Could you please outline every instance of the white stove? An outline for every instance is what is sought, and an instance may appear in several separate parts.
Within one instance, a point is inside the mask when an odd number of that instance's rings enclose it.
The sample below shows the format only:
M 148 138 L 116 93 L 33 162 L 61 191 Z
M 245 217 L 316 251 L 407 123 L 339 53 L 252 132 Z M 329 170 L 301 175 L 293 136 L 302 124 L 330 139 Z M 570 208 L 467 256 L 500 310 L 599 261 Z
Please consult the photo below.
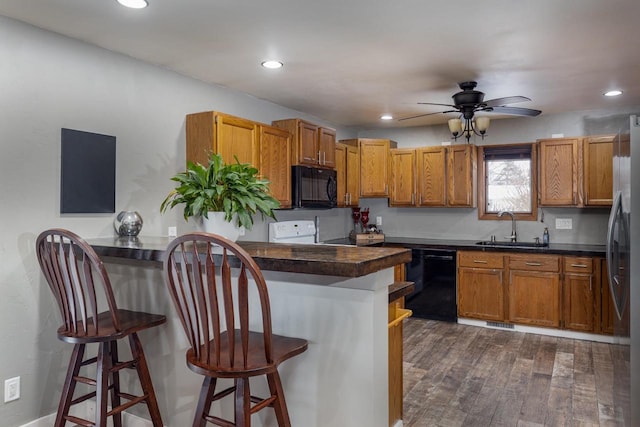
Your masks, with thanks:
M 295 221 L 285 221 L 270 223 L 269 226 L 269 242 L 274 243 L 292 243 L 311 244 L 315 243 L 316 227 L 313 220 L 297 220 Z

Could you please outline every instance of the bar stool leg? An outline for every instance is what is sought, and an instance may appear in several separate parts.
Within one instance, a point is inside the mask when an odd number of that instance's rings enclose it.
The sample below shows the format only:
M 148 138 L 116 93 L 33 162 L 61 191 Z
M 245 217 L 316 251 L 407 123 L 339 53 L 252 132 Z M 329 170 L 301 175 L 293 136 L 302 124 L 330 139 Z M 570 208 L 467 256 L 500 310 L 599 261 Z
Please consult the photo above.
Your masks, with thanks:
M 251 406 L 250 393 L 249 378 L 236 378 L 235 403 L 235 421 L 237 427 L 250 427 L 251 423 L 251 419 L 250 406 Z
M 143 392 L 146 397 L 146 401 L 151 418 L 154 427 L 163 427 L 161 416 L 153 386 L 149 372 L 148 367 L 141 343 L 137 333 L 132 333 L 129 337 L 129 341 L 132 355 L 135 360 L 135 364 Z
M 95 426 L 98 427 L 106 427 L 107 410 L 108 402 L 109 378 L 110 375 L 111 361 L 109 348 L 110 342 L 101 342 L 98 349 L 96 372 L 96 403 Z
M 217 380 L 217 378 L 205 376 L 201 388 L 199 399 L 194 417 L 193 427 L 206 427 L 207 423 L 204 416 L 209 414 L 215 391 Z
M 275 395 L 276 399 L 273 405 L 278 423 L 278 427 L 290 427 L 291 424 L 287 408 L 283 389 L 278 371 L 277 370 L 266 375 L 271 395 Z
M 119 371 L 115 369 L 112 373 L 112 381 L 111 398 L 112 408 L 116 408 L 120 406 L 121 402 L 120 397 L 120 392 Z M 118 358 L 118 352 L 117 341 L 110 341 L 110 352 L 111 366 L 114 367 L 119 363 Z M 121 412 L 118 412 L 113 415 L 113 421 L 114 427 L 122 427 L 122 416 Z
M 75 389 L 76 382 L 74 378 L 78 375 L 80 370 L 82 361 L 84 356 L 85 344 L 75 344 L 69 363 L 68 369 L 59 404 L 56 419 L 54 425 L 56 427 L 64 427 L 65 423 L 65 418 L 68 414 Z

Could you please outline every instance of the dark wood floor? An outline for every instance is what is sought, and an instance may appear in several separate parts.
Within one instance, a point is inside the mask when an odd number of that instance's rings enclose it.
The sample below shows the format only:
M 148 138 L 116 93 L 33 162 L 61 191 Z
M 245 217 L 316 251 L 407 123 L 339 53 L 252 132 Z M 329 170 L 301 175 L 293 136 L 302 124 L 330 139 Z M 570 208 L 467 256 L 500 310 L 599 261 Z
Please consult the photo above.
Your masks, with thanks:
M 613 404 L 612 363 L 613 346 L 608 344 L 498 330 L 412 318 L 407 320 L 404 327 L 404 426 L 474 426 L 621 426 L 620 415 L 615 413 Z

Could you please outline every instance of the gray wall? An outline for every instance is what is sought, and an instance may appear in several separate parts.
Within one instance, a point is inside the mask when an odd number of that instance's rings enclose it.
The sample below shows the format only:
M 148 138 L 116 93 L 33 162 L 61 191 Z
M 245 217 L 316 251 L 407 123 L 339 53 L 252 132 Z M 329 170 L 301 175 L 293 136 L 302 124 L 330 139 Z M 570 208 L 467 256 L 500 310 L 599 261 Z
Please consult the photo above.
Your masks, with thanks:
M 6 348 L 0 352 L 0 382 L 17 375 L 22 377 L 21 400 L 0 405 L 1 426 L 17 426 L 55 411 L 70 348 L 56 339 L 55 330 L 59 323 L 58 313 L 39 271 L 34 252 L 34 242 L 38 232 L 50 227 L 70 228 L 86 237 L 113 236 L 113 214 L 59 215 L 60 131 L 63 127 L 117 136 L 116 210 L 137 209 L 145 219 L 142 235 L 165 235 L 168 226 L 177 225 L 180 233 L 191 228 L 182 220 L 180 209 L 160 216 L 159 204 L 173 186 L 169 178 L 184 167 L 185 114 L 198 111 L 217 110 L 263 122 L 290 117 L 302 117 L 329 126 L 333 124 L 241 93 L 210 85 L 80 42 L 0 17 L 0 148 L 1 237 L 0 244 L 0 337 Z M 372 208 L 372 216 L 383 215 L 385 232 L 401 236 L 460 237 L 482 237 L 507 231 L 503 223 L 477 222 L 473 209 L 392 209 L 382 200 L 367 199 L 360 204 Z M 579 114 L 535 119 L 528 122 L 512 120 L 492 123 L 490 138 L 509 138 L 514 141 L 525 141 L 558 132 L 570 135 L 581 134 Z M 126 290 L 120 289 L 130 303 L 169 311 L 165 296 L 151 294 L 164 291 L 158 271 L 146 269 L 135 272 L 113 265 L 111 269 L 117 279 L 127 277 Z M 320 218 L 322 240 L 343 236 L 350 228 L 348 208 L 328 211 L 283 211 L 277 215 L 279 220 Z M 600 242 L 602 235 L 585 229 L 601 229 L 606 213 L 547 210 L 545 216 L 572 215 L 578 233 L 568 237 L 552 231 L 552 240 Z M 393 130 L 386 129 L 361 131 L 360 136 L 389 137 L 407 146 L 419 145 L 448 140 L 447 131 L 434 127 Z M 181 357 L 153 342 L 155 332 L 150 332 L 142 339 L 164 355 L 152 368 L 160 378 L 154 376 L 159 393 L 171 390 L 177 375 L 184 375 L 185 369 L 162 378 L 162 368 L 171 369 Z M 255 227 L 244 239 L 266 240 L 268 227 L 258 219 Z M 540 234 L 541 224 L 522 225 L 524 235 Z M 355 130 L 338 128 L 338 139 L 358 136 Z M 161 410 L 172 395 L 168 393 L 161 401 Z

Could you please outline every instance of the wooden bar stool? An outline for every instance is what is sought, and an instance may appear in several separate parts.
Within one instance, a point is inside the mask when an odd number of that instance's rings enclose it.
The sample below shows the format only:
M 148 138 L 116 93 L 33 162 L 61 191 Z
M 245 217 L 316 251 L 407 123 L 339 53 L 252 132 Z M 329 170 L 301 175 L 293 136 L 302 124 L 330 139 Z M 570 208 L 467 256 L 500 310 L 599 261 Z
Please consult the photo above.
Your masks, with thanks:
M 270 306 L 266 284 L 261 271 L 249 254 L 236 244 L 218 235 L 202 233 L 192 233 L 177 238 L 169 244 L 164 264 L 164 274 L 175 306 L 191 346 L 186 355 L 187 366 L 193 371 L 205 376 L 193 424 L 194 427 L 204 427 L 207 422 L 220 426 L 233 426 L 250 427 L 252 414 L 266 407 L 273 407 L 280 427 L 291 426 L 282 386 L 277 368 L 280 363 L 305 351 L 308 345 L 306 340 L 281 336 L 272 334 Z M 259 297 L 261 312 L 262 332 L 249 331 L 249 274 L 253 280 Z M 235 393 L 235 422 L 225 420 L 209 414 L 212 402 L 231 394 Z M 260 398 L 250 395 L 249 378 L 265 374 L 271 396 Z M 234 378 L 234 386 L 215 393 L 217 378 Z M 233 281 L 231 275 L 231 267 L 239 268 L 238 280 Z
M 166 316 L 118 309 L 113 294 L 109 278 L 102 262 L 91 246 L 74 233 L 61 229 L 51 229 L 40 234 L 36 242 L 36 252 L 43 273 L 54 295 L 63 319 L 63 324 L 57 331 L 60 340 L 74 344 L 54 427 L 64 427 L 67 421 L 75 425 L 105 427 L 108 417 L 112 416 L 114 427 L 122 427 L 122 411 L 139 403 L 146 403 L 151 416 L 154 427 L 162 427 L 162 421 L 143 350 L 137 332 L 166 323 Z M 124 368 L 136 369 L 142 388 L 143 396 L 135 396 L 121 391 L 119 372 Z M 94 422 L 85 420 L 69 414 L 70 406 L 96 397 L 97 408 Z M 129 361 L 118 361 L 117 340 L 128 338 L 133 359 Z M 77 382 L 96 387 L 94 391 L 73 399 Z M 96 379 L 80 376 L 81 367 L 96 363 Z M 97 356 L 83 361 L 86 346 L 91 343 L 98 343 Z M 106 302 L 106 311 L 100 312 L 99 305 L 103 298 Z M 108 411 L 109 391 L 112 409 Z

